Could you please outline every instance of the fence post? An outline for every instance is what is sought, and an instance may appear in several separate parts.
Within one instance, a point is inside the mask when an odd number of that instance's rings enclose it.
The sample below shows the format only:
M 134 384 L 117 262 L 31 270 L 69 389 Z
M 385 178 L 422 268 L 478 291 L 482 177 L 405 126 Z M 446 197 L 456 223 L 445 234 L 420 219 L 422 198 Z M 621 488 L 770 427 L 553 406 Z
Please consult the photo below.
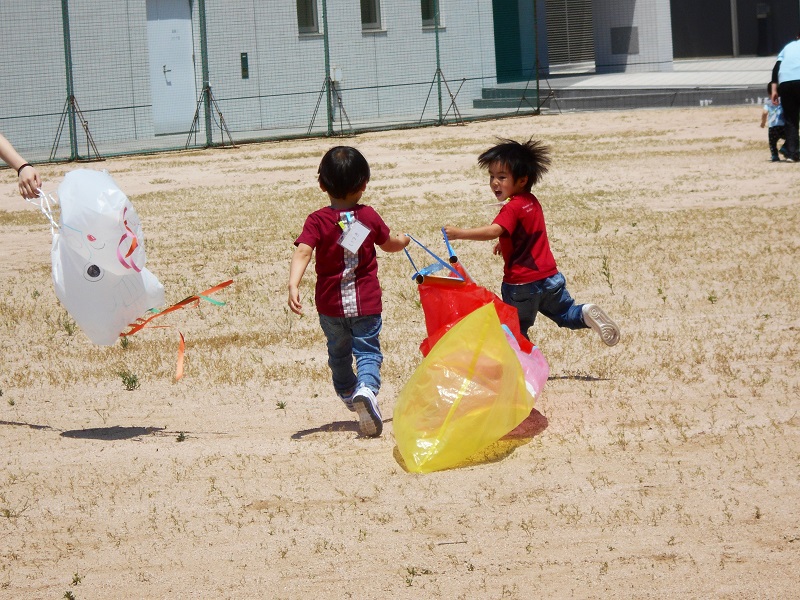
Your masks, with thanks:
M 539 65 L 539 26 L 537 10 L 537 4 L 539 0 L 534 0 L 533 5 L 533 13 L 534 45 L 534 63 L 536 82 L 536 104 L 537 108 L 535 112 L 538 114 L 540 113 L 540 88 Z
M 435 38 L 436 60 L 437 69 L 436 74 L 437 84 L 439 125 L 443 124 L 444 120 L 442 101 L 442 73 L 440 59 L 440 54 L 439 33 L 440 23 L 439 0 L 434 0 L 434 20 Z
M 209 147 L 213 144 L 213 140 L 211 122 L 211 91 L 209 78 L 208 55 L 206 21 L 205 0 L 198 0 L 198 12 L 200 31 L 201 66 L 202 72 L 203 88 L 202 95 L 204 106 L 204 116 L 206 135 L 206 146 Z
M 65 67 L 67 100 L 65 104 L 66 115 L 69 125 L 70 155 L 68 160 L 75 161 L 78 157 L 76 117 L 74 99 L 73 68 L 71 53 L 71 47 L 68 0 L 62 0 L 62 16 L 65 58 Z
M 323 32 L 324 57 L 325 77 L 325 83 L 324 81 L 326 100 L 327 128 L 327 135 L 332 136 L 334 132 L 333 129 L 333 117 L 332 96 L 330 70 L 330 63 L 329 40 L 328 30 L 327 1 L 322 0 Z

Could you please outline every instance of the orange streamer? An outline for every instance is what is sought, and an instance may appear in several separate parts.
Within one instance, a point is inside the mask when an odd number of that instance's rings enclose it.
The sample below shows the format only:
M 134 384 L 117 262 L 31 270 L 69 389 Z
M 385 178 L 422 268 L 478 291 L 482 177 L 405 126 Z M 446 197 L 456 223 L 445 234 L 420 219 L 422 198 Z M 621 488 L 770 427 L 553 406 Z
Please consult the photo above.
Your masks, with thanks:
M 210 288 L 196 295 L 190 296 L 167 308 L 146 318 L 140 318 L 129 325 L 130 329 L 126 332 L 121 333 L 119 337 L 126 337 L 134 334 L 140 331 L 147 326 L 151 328 L 165 328 L 170 326 L 149 325 L 149 323 L 155 319 L 171 312 L 190 306 L 197 306 L 202 298 L 218 291 L 232 284 L 234 280 L 228 280 Z M 179 332 L 180 337 L 175 380 L 180 380 L 184 372 L 185 339 L 183 334 Z

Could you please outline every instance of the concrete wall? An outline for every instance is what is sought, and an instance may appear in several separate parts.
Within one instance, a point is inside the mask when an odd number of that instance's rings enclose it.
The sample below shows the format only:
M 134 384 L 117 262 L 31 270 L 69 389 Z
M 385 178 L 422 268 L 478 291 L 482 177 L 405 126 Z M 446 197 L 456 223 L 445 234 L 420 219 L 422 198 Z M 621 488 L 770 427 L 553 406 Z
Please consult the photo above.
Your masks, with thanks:
M 645 72 L 668 71 L 673 70 L 672 37 L 670 18 L 670 5 L 668 0 L 593 0 L 593 19 L 596 69 L 597 73 L 620 72 Z
M 295 2 L 253 4 L 251 0 L 230 0 L 222 4 L 207 4 L 210 83 L 230 129 L 241 132 L 263 129 L 295 129 L 309 126 L 316 106 L 320 103 L 314 129 L 326 127 L 325 97 L 320 95 L 325 81 L 324 42 L 322 34 L 299 34 Z M 415 0 L 381 3 L 382 30 L 362 31 L 359 3 L 351 0 L 327 0 L 330 63 L 340 94 L 341 104 L 334 99 L 335 117 L 342 126 L 347 127 L 346 119 L 356 126 L 379 119 L 399 122 L 420 117 L 437 68 L 435 30 L 422 27 L 420 3 Z M 442 75 L 449 80 L 453 95 L 461 85 L 458 97 L 466 103 L 480 93 L 481 86 L 493 82 L 495 71 L 493 37 L 491 26 L 491 0 L 440 0 L 441 28 L 439 38 Z M 242 52 L 248 52 L 251 75 L 247 81 L 241 78 L 239 61 Z M 436 98 L 439 89 L 434 89 L 425 112 L 426 118 L 433 118 L 438 110 Z M 445 111 L 451 101 L 444 87 Z M 320 1 L 319 20 L 322 31 L 322 9 Z

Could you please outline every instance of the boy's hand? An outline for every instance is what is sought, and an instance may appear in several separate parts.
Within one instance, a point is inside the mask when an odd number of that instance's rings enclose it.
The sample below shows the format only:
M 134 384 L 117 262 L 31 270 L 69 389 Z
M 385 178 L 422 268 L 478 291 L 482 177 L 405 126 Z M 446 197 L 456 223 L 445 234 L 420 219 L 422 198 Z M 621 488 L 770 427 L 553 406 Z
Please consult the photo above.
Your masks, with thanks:
M 293 312 L 299 315 L 303 314 L 299 293 L 299 285 L 313 253 L 313 249 L 305 243 L 299 243 L 292 257 L 290 265 L 290 271 L 288 287 L 288 305 Z
M 496 255 L 501 255 L 502 253 L 500 243 L 499 241 L 494 245 L 493 250 L 493 254 Z
M 460 234 L 462 230 L 459 228 L 451 226 L 444 226 L 443 230 L 448 239 L 452 240 L 456 240 L 461 239 Z
M 385 243 L 379 246 L 383 251 L 391 253 L 401 251 L 409 245 L 411 238 L 406 234 L 402 234 L 395 236 L 390 236 Z
M 290 286 L 289 291 L 288 304 L 291 310 L 296 314 L 301 315 L 303 314 L 302 307 L 299 296 L 299 289 L 295 286 Z

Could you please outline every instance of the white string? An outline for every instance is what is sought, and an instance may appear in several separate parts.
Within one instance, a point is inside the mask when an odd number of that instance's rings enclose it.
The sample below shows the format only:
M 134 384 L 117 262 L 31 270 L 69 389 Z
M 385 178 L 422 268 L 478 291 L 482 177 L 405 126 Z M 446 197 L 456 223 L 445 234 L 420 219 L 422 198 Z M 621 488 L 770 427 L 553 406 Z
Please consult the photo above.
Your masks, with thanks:
M 54 205 L 58 204 L 57 199 L 51 194 L 46 194 L 40 187 L 37 191 L 39 196 L 35 199 L 25 199 L 30 203 L 39 208 L 40 210 L 48 220 L 51 226 L 51 235 L 54 235 L 59 228 L 59 226 L 53 218 L 53 210 L 51 204 Z

